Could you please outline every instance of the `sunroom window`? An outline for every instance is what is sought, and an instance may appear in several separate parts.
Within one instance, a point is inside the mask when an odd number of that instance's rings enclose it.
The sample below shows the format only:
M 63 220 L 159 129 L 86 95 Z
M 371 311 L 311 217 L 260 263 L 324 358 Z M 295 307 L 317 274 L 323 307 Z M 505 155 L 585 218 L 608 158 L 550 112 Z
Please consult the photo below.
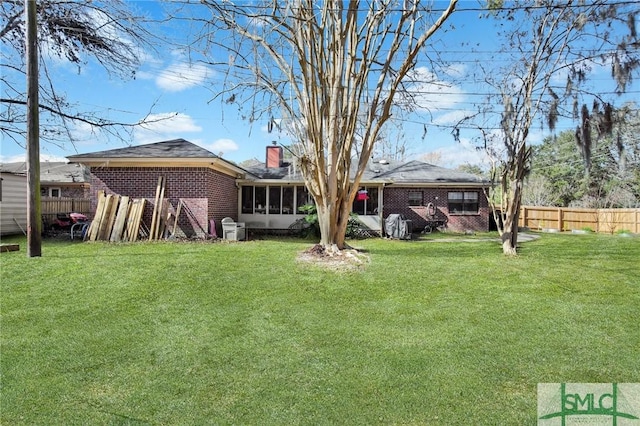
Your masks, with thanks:
M 353 212 L 359 215 L 378 215 L 378 207 L 379 193 L 377 187 L 362 187 L 359 191 L 354 200 L 352 208 L 352 212 Z
M 313 202 L 304 186 L 290 186 L 271 185 L 267 186 L 243 186 L 241 192 L 241 214 L 262 214 L 279 215 L 300 214 L 298 207 L 308 204 Z

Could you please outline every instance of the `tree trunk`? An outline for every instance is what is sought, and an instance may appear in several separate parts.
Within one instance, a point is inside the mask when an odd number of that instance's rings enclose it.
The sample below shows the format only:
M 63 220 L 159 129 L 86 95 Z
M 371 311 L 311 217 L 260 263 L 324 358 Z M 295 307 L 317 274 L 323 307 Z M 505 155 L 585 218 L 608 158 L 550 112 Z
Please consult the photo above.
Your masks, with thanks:
M 345 241 L 346 229 L 351 209 L 351 204 L 342 200 L 336 203 L 332 203 L 327 200 L 316 200 L 318 220 L 321 235 L 321 239 L 319 244 L 323 246 L 326 252 L 331 255 L 337 254 L 341 250 L 347 248 Z
M 521 203 L 523 182 L 529 170 L 528 161 L 532 150 L 524 144 L 518 149 L 517 161 L 503 171 L 501 176 L 503 196 L 502 197 L 502 208 L 504 212 L 502 216 L 503 222 L 501 227 L 498 223 L 498 228 L 502 242 L 503 252 L 506 255 L 517 255 L 518 226 Z
M 514 216 L 512 212 L 514 207 L 512 201 L 514 200 L 509 200 L 510 202 L 503 217 L 504 221 L 502 227 L 500 231 L 500 235 L 502 243 L 503 254 L 508 255 L 517 255 L 517 222 L 515 225 L 515 234 L 514 231 Z

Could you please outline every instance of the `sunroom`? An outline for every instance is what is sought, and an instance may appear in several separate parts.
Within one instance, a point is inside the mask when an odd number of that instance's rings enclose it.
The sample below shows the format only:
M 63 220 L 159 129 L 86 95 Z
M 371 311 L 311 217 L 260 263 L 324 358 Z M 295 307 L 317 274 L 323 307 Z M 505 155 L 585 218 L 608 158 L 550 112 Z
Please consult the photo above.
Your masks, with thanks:
M 245 181 L 240 183 L 239 190 L 238 221 L 244 223 L 248 229 L 279 230 L 284 230 L 289 228 L 295 221 L 304 217 L 306 213 L 300 212 L 299 208 L 303 206 L 314 202 L 304 184 L 300 182 L 284 182 L 280 181 L 266 182 Z M 354 201 L 352 211 L 357 214 L 360 221 L 370 229 L 376 231 L 381 231 L 381 196 L 382 192 L 380 186 L 362 186 Z

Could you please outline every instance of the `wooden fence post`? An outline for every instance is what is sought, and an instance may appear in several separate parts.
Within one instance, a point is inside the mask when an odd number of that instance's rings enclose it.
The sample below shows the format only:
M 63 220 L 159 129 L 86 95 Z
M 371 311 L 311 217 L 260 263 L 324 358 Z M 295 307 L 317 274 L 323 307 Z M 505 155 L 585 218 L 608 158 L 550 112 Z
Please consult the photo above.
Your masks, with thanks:
M 558 230 L 561 231 L 563 230 L 563 211 L 562 207 L 559 207 L 558 210 Z

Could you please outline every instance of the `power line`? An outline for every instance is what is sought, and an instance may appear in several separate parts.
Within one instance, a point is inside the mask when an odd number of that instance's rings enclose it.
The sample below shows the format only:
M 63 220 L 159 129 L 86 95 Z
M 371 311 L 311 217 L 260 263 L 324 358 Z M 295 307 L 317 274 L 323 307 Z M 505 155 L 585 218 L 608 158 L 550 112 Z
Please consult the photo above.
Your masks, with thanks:
M 454 12 L 492 12 L 515 11 L 524 11 L 554 9 L 582 9 L 594 7 L 619 6 L 627 6 L 640 4 L 639 0 L 620 0 L 618 1 L 604 1 L 598 2 L 594 1 L 590 3 L 568 4 L 562 2 L 552 5 L 541 5 L 505 6 L 489 8 L 485 7 L 464 7 L 456 8 Z M 273 5 L 263 5 L 254 4 L 247 6 L 238 6 L 234 5 L 234 8 L 239 9 L 243 8 L 251 10 L 259 10 L 271 12 L 274 10 Z M 448 9 L 444 8 L 430 8 L 429 12 L 441 13 Z M 404 9 L 392 8 L 385 9 L 390 12 L 407 12 Z M 329 10 L 334 11 L 343 10 L 347 12 L 348 8 L 328 8 Z M 184 0 L 173 0 L 168 3 L 174 3 L 185 4 Z M 360 8 L 358 12 L 371 10 L 368 8 Z M 306 7 L 299 5 L 295 9 L 307 9 Z M 319 9 L 308 9 L 310 10 L 318 10 Z M 188 0 L 186 3 L 189 4 Z

